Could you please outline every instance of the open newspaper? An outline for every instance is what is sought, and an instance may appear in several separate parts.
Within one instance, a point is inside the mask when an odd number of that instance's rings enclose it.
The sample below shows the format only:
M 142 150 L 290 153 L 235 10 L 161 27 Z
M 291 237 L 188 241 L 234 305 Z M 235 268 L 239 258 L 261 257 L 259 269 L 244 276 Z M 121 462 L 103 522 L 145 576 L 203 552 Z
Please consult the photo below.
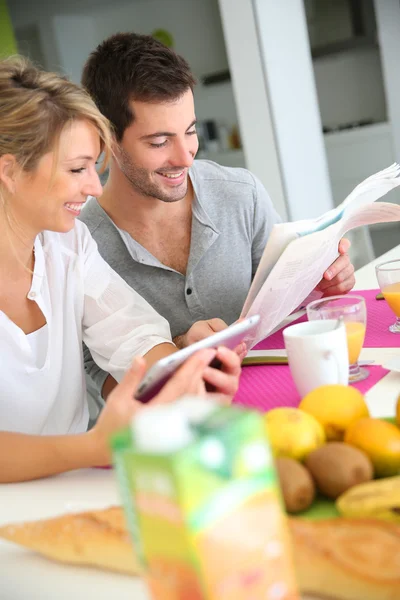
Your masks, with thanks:
M 345 233 L 357 227 L 382 222 L 400 221 L 400 205 L 375 201 L 393 189 L 400 185 L 400 166 L 396 163 L 391 166 L 369 177 L 357 186 L 340 205 L 318 218 L 289 223 L 282 223 L 274 226 L 264 251 L 243 308 L 241 318 L 259 313 L 261 318 L 257 329 L 245 339 L 249 349 L 266 337 L 289 315 L 304 302 L 320 281 L 324 272 L 338 256 L 338 243 Z

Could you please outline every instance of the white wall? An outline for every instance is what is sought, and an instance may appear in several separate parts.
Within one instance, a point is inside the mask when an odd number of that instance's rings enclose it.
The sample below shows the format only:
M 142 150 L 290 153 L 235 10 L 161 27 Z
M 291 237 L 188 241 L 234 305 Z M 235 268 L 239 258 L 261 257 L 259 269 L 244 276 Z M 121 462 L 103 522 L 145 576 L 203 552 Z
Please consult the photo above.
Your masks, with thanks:
M 116 0 L 111 4 L 109 0 L 70 0 L 66 3 L 50 0 L 13 0 L 9 2 L 11 18 L 16 29 L 35 22 L 38 26 L 46 61 L 45 68 L 66 71 L 74 80 L 79 80 L 80 70 L 91 48 L 116 31 L 136 31 L 140 33 L 149 33 L 156 28 L 165 28 L 173 34 L 177 51 L 187 59 L 197 77 L 227 68 L 227 60 L 217 0 Z M 313 62 L 323 125 L 334 126 L 356 120 L 371 118 L 378 121 L 386 120 L 386 110 L 378 49 L 362 49 L 319 59 Z M 206 87 L 199 85 L 196 92 L 197 115 L 199 119 L 215 118 L 232 125 L 238 121 L 231 83 L 225 83 Z M 86 24 L 92 19 L 92 25 L 82 32 L 76 20 L 76 28 L 64 18 L 68 15 L 79 19 L 81 14 Z M 330 25 L 332 29 L 332 17 L 341 15 L 340 6 L 343 1 L 331 0 Z M 307 16 L 312 30 L 312 13 Z M 311 5 L 318 7 L 314 0 Z
M 163 28 L 172 33 L 175 43 L 175 50 L 187 59 L 195 75 L 199 80 L 195 93 L 197 119 L 202 120 L 212 118 L 231 127 L 237 124 L 237 115 L 231 82 L 227 82 L 211 86 L 203 86 L 200 81 L 201 76 L 228 68 L 225 46 L 217 0 L 123 0 L 111 4 L 108 0 L 70 0 L 68 4 L 61 5 L 50 0 L 42 0 L 34 2 L 27 0 L 13 0 L 11 14 L 15 29 L 34 23 L 39 24 L 45 58 L 45 68 L 64 72 L 75 81 L 79 81 L 83 65 L 90 51 L 108 36 L 120 31 L 134 31 L 138 33 L 150 34 L 154 29 Z
M 76 82 L 80 82 L 83 65 L 86 59 L 95 46 L 96 34 L 95 20 L 92 17 L 83 15 L 59 15 L 54 17 L 52 23 L 54 28 L 58 54 L 59 55 L 63 65 L 62 71 L 71 79 Z M 71 35 L 73 31 L 73 39 L 78 39 L 79 43 L 75 45 L 71 41 Z
M 278 212 L 285 221 L 289 217 L 288 213 L 282 171 L 275 136 L 273 117 L 268 95 L 267 83 L 264 70 L 254 7 L 252 0 L 219 0 L 228 53 L 233 84 L 238 108 L 238 112 L 242 133 L 242 140 L 248 167 L 261 181 L 268 191 Z M 241 42 L 243 38 L 248 40 L 246 46 Z
M 383 2 L 380 0 L 374 0 L 378 33 L 382 56 L 383 69 L 389 118 L 392 130 L 396 161 L 400 162 L 400 76 L 399 65 L 400 43 L 400 4 L 399 0 L 386 0 Z
M 196 115 L 199 120 L 213 118 L 230 126 L 237 124 L 236 108 L 231 83 L 223 83 L 204 87 L 199 80 L 202 76 L 228 68 L 225 46 L 217 0 L 148 0 L 119 6 L 117 11 L 115 5 L 109 9 L 95 10 L 96 43 L 119 31 L 134 31 L 138 33 L 150 34 L 155 28 L 167 29 L 174 37 L 174 49 L 185 57 L 199 81 L 195 92 L 196 104 Z
M 285 189 L 289 216 L 294 220 L 315 217 L 332 208 L 331 188 L 330 184 L 311 57 L 304 6 L 301 1 L 285 0 L 253 0 L 254 11 L 258 24 L 259 40 L 262 64 L 264 69 L 274 127 L 275 137 Z M 290 13 L 291 19 L 286 17 Z
M 322 122 L 326 126 L 335 126 L 365 119 L 370 119 L 380 122 L 386 120 L 386 105 L 379 48 L 363 48 L 365 49 L 350 50 L 339 54 L 320 57 L 314 60 L 314 70 Z
M 43 67 L 49 70 L 58 71 L 62 71 L 62 64 L 58 52 L 53 23 L 53 9 L 39 3 L 31 3 L 27 4 L 22 0 L 16 0 L 8 3 L 12 23 L 18 40 L 19 29 L 23 30 L 27 27 L 32 26 L 36 29 L 42 51 L 42 56 L 44 59 Z M 38 56 L 31 57 L 38 60 Z
M 99 42 L 110 35 L 119 31 L 134 31 L 138 33 L 150 33 L 157 28 L 167 29 L 174 37 L 176 51 L 184 55 L 196 75 L 202 75 L 209 72 L 227 68 L 227 61 L 217 1 L 213 0 L 147 0 L 125 4 L 121 4 L 117 7 L 116 3 L 111 4 L 109 9 L 96 10 L 91 13 L 95 18 L 96 28 L 96 34 Z

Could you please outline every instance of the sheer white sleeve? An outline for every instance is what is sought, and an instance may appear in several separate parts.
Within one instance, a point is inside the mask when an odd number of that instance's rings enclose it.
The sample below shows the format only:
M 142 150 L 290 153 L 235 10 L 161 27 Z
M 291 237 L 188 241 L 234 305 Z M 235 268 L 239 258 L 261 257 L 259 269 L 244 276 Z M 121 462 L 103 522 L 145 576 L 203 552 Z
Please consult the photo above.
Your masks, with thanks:
M 83 240 L 84 250 L 84 299 L 83 322 L 83 340 L 91 351 L 93 358 L 100 368 L 109 373 L 119 382 L 131 364 L 134 355 L 144 355 L 155 346 L 164 343 L 172 343 L 169 323 L 160 315 L 114 271 L 100 256 L 95 242 L 88 231 Z

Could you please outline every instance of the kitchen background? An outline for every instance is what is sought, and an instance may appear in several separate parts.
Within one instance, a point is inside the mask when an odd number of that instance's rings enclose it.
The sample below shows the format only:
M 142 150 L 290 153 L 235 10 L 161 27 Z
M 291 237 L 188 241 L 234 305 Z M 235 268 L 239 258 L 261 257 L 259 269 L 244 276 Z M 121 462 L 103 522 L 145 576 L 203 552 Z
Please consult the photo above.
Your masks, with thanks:
M 111 6 L 109 0 L 69 0 L 68 4 L 51 0 L 8 0 L 7 5 L 19 51 L 49 69 L 67 73 L 74 81 L 79 81 L 82 66 L 90 51 L 107 36 L 118 31 L 130 30 L 149 34 L 161 29 L 168 42 L 188 60 L 199 82 L 195 94 L 197 117 L 200 123 L 201 150 L 199 156 L 230 166 L 249 166 L 245 151 L 241 147 L 241 134 L 233 87 L 230 79 L 228 59 L 218 0 L 115 0 Z M 393 2 L 389 0 L 305 0 L 304 5 L 312 57 L 312 62 L 333 199 L 338 204 L 362 179 L 396 160 L 391 126 L 389 122 L 380 47 L 378 40 L 375 9 L 377 2 Z M 372 252 L 378 255 L 399 243 L 400 225 L 371 226 Z M 392 192 L 390 200 L 399 201 L 399 194 Z M 247 40 L 238 40 L 245 45 Z

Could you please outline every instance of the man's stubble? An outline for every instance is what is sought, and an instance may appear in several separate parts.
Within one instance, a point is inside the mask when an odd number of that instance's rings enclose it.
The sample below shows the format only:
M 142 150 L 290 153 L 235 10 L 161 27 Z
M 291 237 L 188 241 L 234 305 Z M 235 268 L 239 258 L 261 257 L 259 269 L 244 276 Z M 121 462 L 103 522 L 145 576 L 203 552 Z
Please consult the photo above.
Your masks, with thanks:
M 120 146 L 118 163 L 121 171 L 129 182 L 133 189 L 140 194 L 151 198 L 155 198 L 163 202 L 169 203 L 181 200 L 186 196 L 187 190 L 187 180 L 175 190 L 171 190 L 168 194 L 162 190 L 159 186 L 151 181 L 149 175 L 149 171 L 145 168 L 134 165 L 128 153 Z

